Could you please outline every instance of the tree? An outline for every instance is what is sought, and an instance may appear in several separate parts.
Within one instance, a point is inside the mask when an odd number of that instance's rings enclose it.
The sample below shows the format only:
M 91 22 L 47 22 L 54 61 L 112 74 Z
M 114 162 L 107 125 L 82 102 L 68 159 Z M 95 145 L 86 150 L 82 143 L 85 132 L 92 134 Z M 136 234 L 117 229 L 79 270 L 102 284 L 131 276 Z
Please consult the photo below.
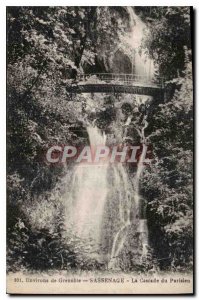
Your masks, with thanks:
M 17 242 L 17 250 L 9 253 L 13 258 L 17 259 L 19 248 L 24 249 L 27 238 L 27 234 L 22 227 L 22 237 L 15 241 L 18 230 L 18 224 L 21 224 L 21 218 L 26 219 L 25 227 L 29 229 L 32 225 L 30 220 L 26 218 L 27 214 L 26 210 L 28 206 L 34 208 L 37 202 L 47 198 L 53 203 L 48 193 L 53 193 L 65 172 L 65 168 L 61 166 L 50 166 L 45 160 L 45 154 L 49 146 L 53 144 L 77 144 L 86 143 L 88 139 L 83 123 L 84 117 L 82 104 L 85 100 L 83 96 L 76 95 L 72 100 L 66 88 L 75 78 L 77 74 L 92 66 L 94 70 L 98 68 L 96 58 L 100 45 L 112 44 L 116 44 L 118 39 L 119 23 L 117 9 L 101 7 L 7 7 L 7 56 L 8 60 L 7 71 L 7 119 L 8 187 L 8 214 L 13 211 L 13 219 L 8 217 L 8 239 L 13 247 Z M 50 233 L 36 232 L 35 238 L 39 240 L 42 233 L 47 238 Z M 61 220 L 57 217 L 56 230 L 60 234 L 60 226 Z M 55 211 L 59 216 L 59 211 Z M 106 33 L 106 37 L 102 36 Z

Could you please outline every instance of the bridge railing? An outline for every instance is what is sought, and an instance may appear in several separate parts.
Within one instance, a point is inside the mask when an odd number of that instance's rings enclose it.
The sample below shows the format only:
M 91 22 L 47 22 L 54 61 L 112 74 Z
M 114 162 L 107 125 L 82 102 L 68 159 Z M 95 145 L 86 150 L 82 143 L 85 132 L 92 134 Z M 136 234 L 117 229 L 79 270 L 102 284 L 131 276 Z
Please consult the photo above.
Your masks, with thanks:
M 98 81 L 100 81 L 112 84 L 132 85 L 135 84 L 143 85 L 156 86 L 162 88 L 164 87 L 164 81 L 162 77 L 156 78 L 149 78 L 151 77 L 145 75 L 129 74 L 124 74 L 118 73 L 120 74 L 110 73 L 90 73 L 88 74 L 82 74 L 78 75 L 77 80 L 81 82 L 95 83 L 101 83 Z

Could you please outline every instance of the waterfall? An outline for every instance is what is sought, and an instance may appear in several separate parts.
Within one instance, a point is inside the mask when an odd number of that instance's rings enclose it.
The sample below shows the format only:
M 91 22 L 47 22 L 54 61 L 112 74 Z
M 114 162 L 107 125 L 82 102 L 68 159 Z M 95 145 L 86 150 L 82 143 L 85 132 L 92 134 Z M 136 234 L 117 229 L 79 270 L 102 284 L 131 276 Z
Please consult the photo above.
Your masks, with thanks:
M 133 8 L 131 7 L 127 7 L 127 9 L 129 16 L 130 30 L 129 34 L 126 35 L 124 41 L 123 39 L 123 43 L 129 45 L 129 46 L 133 51 L 133 60 L 132 62 L 133 66 L 134 74 L 141 76 L 147 77 L 147 78 L 150 82 L 153 78 L 154 74 L 154 64 L 153 60 L 149 58 L 149 54 L 145 51 L 144 53 L 141 49 L 141 46 L 144 39 L 144 37 L 148 29 L 147 28 L 145 24 L 141 20 L 135 13 Z
M 134 73 L 140 76 L 146 76 L 149 81 L 152 81 L 154 74 L 154 65 L 152 60 L 148 57 L 147 53 L 140 53 L 140 49 L 143 39 L 144 34 L 147 29 L 146 26 L 135 13 L 133 7 L 126 7 L 129 14 L 130 25 L 131 31 L 126 35 L 122 41 L 123 44 L 129 45 L 133 52 L 133 61 L 132 61 Z M 125 241 L 127 232 L 126 229 L 131 225 L 130 212 L 127 219 L 122 222 L 122 218 L 120 216 L 122 225 L 116 234 L 114 240 L 111 252 L 111 256 L 109 264 L 109 268 L 114 268 L 116 259 L 122 249 L 123 245 Z M 142 175 L 144 168 L 143 160 L 145 153 L 142 151 L 133 180 L 133 197 L 134 207 L 136 211 L 140 210 L 141 203 L 140 188 L 140 179 Z M 142 247 L 142 258 L 145 258 L 147 256 L 148 242 L 148 233 L 147 220 L 139 218 L 138 227 L 137 229 L 140 234 L 140 236 Z M 142 121 L 141 129 L 137 128 L 138 133 L 140 137 L 140 143 L 142 143 L 144 148 L 146 146 L 147 140 L 145 136 L 145 130 L 148 125 L 147 119 L 147 115 L 145 115 Z M 136 97 L 137 102 L 141 99 L 142 103 L 152 99 L 144 95 L 140 97 Z M 130 125 L 132 117 L 128 117 L 125 125 Z M 124 135 L 126 136 L 127 129 L 125 129 Z M 126 173 L 123 167 L 122 172 Z
M 142 251 L 141 259 L 147 256 L 148 240 L 148 232 L 146 216 L 141 217 L 140 212 L 141 206 L 140 181 L 144 168 L 143 159 L 146 152 L 142 151 L 136 170 L 133 175 L 128 173 L 128 170 L 124 164 L 118 162 L 113 164 L 105 160 L 97 164 L 90 164 L 82 162 L 74 167 L 70 189 L 67 195 L 66 214 L 66 224 L 70 224 L 72 231 L 80 238 L 84 240 L 92 240 L 98 253 L 106 252 L 105 259 L 109 269 L 119 268 L 120 255 L 124 250 L 126 244 L 131 243 L 131 235 L 139 233 L 139 239 L 134 244 L 135 250 L 141 243 Z M 145 75 L 151 80 L 154 72 L 153 62 L 148 58 L 146 54 L 140 54 L 139 50 L 146 27 L 144 23 L 138 18 L 131 7 L 127 7 L 129 14 L 131 28 L 131 32 L 127 33 L 123 40 L 126 44 L 130 45 L 134 52 L 134 61 L 135 73 L 140 76 Z M 108 136 L 96 126 L 90 124 L 87 129 L 91 150 L 98 146 L 106 146 Z M 148 127 L 147 116 L 145 113 L 137 130 L 140 141 L 143 145 L 143 150 L 147 143 L 147 139 L 145 136 L 145 129 Z M 124 124 L 123 141 L 127 134 L 128 126 L 133 123 L 134 115 L 128 117 Z M 136 98 L 137 106 L 146 101 L 150 97 L 143 95 Z
M 67 217 L 67 222 L 71 222 L 73 231 L 80 239 L 91 240 L 94 244 L 96 249 L 100 252 L 100 247 L 106 247 L 107 245 L 103 245 L 101 241 L 102 235 L 106 235 L 106 230 L 103 230 L 103 219 L 105 214 L 111 215 L 114 208 L 117 214 L 117 223 L 113 219 L 109 220 L 114 224 L 108 224 L 106 225 L 113 228 L 111 232 L 112 240 L 109 256 L 107 252 L 108 262 L 108 268 L 118 268 L 118 257 L 123 249 L 124 245 L 127 240 L 129 232 L 137 228 L 141 236 L 143 247 L 143 257 L 147 254 L 146 247 L 148 244 L 146 220 L 138 220 L 140 204 L 139 182 L 144 167 L 142 162 L 143 158 L 143 153 L 139 161 L 136 172 L 133 178 L 133 182 L 126 169 L 125 165 L 119 162 L 110 165 L 109 161 L 104 160 L 97 164 L 81 163 L 74 168 L 73 178 L 69 196 L 69 203 Z M 106 144 L 106 135 L 96 127 L 89 126 L 87 129 L 91 149 Z M 145 119 L 145 125 L 140 133 L 143 141 L 145 141 L 144 130 L 148 124 Z M 107 211 L 105 208 L 108 200 L 115 205 Z M 112 180 L 108 179 L 110 174 Z M 131 226 L 136 224 L 136 227 Z

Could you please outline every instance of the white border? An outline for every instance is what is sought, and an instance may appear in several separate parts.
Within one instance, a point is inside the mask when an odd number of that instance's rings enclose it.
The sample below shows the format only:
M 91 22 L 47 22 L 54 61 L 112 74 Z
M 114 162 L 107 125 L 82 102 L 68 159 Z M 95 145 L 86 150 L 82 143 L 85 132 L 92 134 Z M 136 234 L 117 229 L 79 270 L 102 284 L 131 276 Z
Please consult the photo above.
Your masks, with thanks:
M 16 2 L 15 0 L 9 0 L 7 1 L 3 0 L 3 5 L 10 6 L 54 6 L 52 5 L 58 6 L 62 5 L 63 6 L 133 6 L 140 6 L 142 3 L 142 6 L 148 6 L 149 2 L 146 0 L 141 1 L 137 0 L 132 1 L 126 0 L 106 0 L 108 1 L 98 0 L 93 1 L 91 0 L 86 0 L 82 1 L 78 0 L 73 0 L 69 1 L 63 0 L 44 0 L 40 1 L 36 0 L 28 0 L 30 1 L 24 0 L 20 0 Z M 165 1 L 165 0 L 160 1 L 156 0 L 153 0 L 153 6 L 192 6 L 197 7 L 197 1 L 177 0 L 174 1 L 170 0 Z
M 40 1 L 36 0 L 27 1 L 23 0 L 18 1 L 14 0 L 7 0 L 9 1 L 2 0 L 0 4 L 0 39 L 1 43 L 0 68 L 1 89 L 0 90 L 1 94 L 0 115 L 1 129 L 0 138 L 0 152 L 1 156 L 0 175 L 0 190 L 1 194 L 0 201 L 0 227 L 1 231 L 0 240 L 0 299 L 7 299 L 9 296 L 5 294 L 6 292 L 6 279 L 5 275 L 6 270 L 5 259 L 6 237 L 5 239 L 6 225 L 6 207 L 5 203 L 6 189 L 5 181 L 6 171 L 6 154 L 5 150 L 6 142 L 5 138 L 6 132 L 6 6 L 50 6 L 57 5 L 68 6 L 72 5 L 81 6 L 138 6 L 148 6 L 149 1 L 144 1 L 136 0 L 132 1 L 120 0 L 111 0 L 101 1 L 97 0 L 93 1 L 89 0 L 82 1 L 72 0 L 74 1 L 57 0 L 44 0 Z M 198 0 L 190 1 L 179 0 L 174 1 L 170 0 L 167 1 L 153 0 L 152 6 L 157 6 L 193 6 L 195 10 L 195 19 L 197 16 L 197 10 L 199 6 Z M 196 93 L 197 85 L 197 78 L 195 78 L 195 106 L 196 110 L 195 119 L 198 119 L 198 107 L 197 102 L 199 100 Z M 197 213 L 195 217 L 196 222 L 199 216 L 196 194 L 198 196 L 198 186 L 196 180 L 196 193 L 195 198 Z M 195 32 L 195 38 L 197 38 L 198 28 L 198 22 L 195 20 L 196 25 Z M 198 146 L 199 140 L 196 134 L 196 155 L 198 152 Z M 196 235 L 196 241 L 199 240 L 199 234 L 195 227 Z M 198 45 L 198 40 L 196 40 L 195 54 L 197 53 Z M 199 122 L 197 122 L 195 130 L 198 134 Z M 198 64 L 195 67 L 195 74 L 198 74 Z M 196 276 L 196 288 L 198 285 L 198 276 Z M 134 296 L 134 298 L 140 299 L 146 297 L 138 297 Z M 176 297 L 168 297 L 171 299 L 176 299 Z M 195 170 L 198 171 L 198 163 Z M 24 297 L 20 296 L 18 298 L 24 299 Z M 54 296 L 53 298 L 58 298 L 58 296 Z M 195 65 L 196 63 L 196 57 L 195 59 Z M 43 299 L 40 296 L 38 298 Z M 197 268 L 198 270 L 198 263 Z

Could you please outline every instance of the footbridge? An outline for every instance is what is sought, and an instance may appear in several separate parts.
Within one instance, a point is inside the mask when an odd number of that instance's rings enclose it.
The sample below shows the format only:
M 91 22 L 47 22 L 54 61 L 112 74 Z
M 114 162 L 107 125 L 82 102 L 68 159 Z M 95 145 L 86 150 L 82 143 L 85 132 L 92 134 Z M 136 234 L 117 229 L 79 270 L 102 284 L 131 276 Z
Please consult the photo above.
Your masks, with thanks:
M 163 78 L 156 78 L 152 79 L 147 76 L 138 75 L 134 74 L 126 74 L 104 73 L 94 73 L 90 74 L 84 74 L 78 75 L 75 81 L 71 86 L 66 89 L 72 93 L 123 93 L 132 94 L 145 95 L 156 96 L 163 93 L 164 89 L 164 82 Z

